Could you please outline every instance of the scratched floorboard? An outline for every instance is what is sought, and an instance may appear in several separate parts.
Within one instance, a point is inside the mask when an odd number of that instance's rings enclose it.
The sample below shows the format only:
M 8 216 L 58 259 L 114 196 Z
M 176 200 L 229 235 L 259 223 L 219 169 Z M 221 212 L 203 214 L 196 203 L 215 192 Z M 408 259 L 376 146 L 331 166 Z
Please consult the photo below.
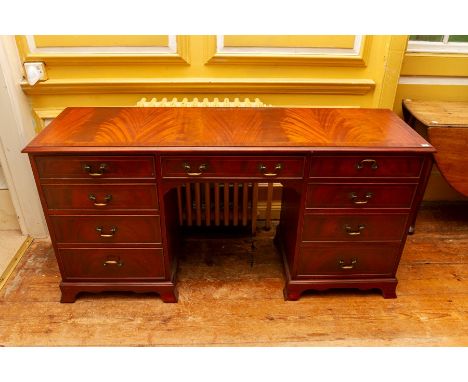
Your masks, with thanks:
M 195 238 L 187 241 L 179 272 L 180 303 L 164 304 L 154 295 L 134 295 L 130 293 L 84 294 L 73 304 L 59 304 L 58 270 L 49 242 L 34 242 L 0 294 L 0 346 L 80 346 L 84 345 L 131 346 L 384 346 L 468 346 L 468 205 L 438 205 L 424 208 L 419 215 L 416 234 L 409 237 L 398 273 L 398 299 L 384 300 L 378 292 L 334 291 L 307 294 L 298 302 L 285 302 L 282 297 L 283 277 L 281 262 L 271 243 L 272 232 L 261 232 L 253 241 L 246 236 L 228 241 L 220 238 L 203 241 Z

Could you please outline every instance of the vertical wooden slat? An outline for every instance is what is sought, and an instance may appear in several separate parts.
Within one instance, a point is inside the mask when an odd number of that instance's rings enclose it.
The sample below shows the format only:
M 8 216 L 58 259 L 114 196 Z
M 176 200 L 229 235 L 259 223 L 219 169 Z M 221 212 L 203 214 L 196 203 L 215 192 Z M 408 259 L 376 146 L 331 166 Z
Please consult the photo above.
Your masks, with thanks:
M 182 186 L 177 186 L 177 197 L 178 209 L 179 225 L 183 226 L 183 211 L 182 196 L 182 192 L 181 190 Z
M 206 182 L 208 183 L 205 183 L 205 220 L 206 226 L 210 226 L 211 220 L 211 210 L 210 191 L 210 183 Z
M 220 208 L 219 189 L 219 183 L 215 182 L 214 187 L 214 191 L 215 211 L 214 210 L 215 217 L 215 225 L 218 226 L 220 225 Z
M 252 192 L 252 210 L 251 214 L 252 226 L 252 234 L 256 233 L 257 213 L 258 193 L 258 183 L 254 182 L 256 183 L 253 183 Z
M 265 229 L 270 231 L 271 227 L 271 212 L 272 208 L 273 190 L 273 183 L 268 183 L 267 196 L 267 200 L 265 218 Z
M 243 226 L 247 226 L 248 220 L 248 183 L 243 183 L 243 190 L 242 195 L 243 193 L 242 200 L 242 224 Z
M 238 187 L 239 187 L 238 183 L 234 183 L 233 190 L 233 225 L 236 226 L 238 225 L 239 215 L 239 204 Z
M 194 184 L 195 192 L 195 202 L 196 220 L 196 224 L 197 226 L 201 226 L 201 218 L 202 220 L 201 213 L 201 201 L 200 188 L 200 184 L 201 183 L 197 182 Z
M 192 226 L 192 211 L 191 194 L 190 183 L 186 183 L 185 192 L 186 190 L 186 214 L 187 224 L 188 226 Z
M 229 225 L 229 183 L 224 183 L 224 225 L 227 226 Z

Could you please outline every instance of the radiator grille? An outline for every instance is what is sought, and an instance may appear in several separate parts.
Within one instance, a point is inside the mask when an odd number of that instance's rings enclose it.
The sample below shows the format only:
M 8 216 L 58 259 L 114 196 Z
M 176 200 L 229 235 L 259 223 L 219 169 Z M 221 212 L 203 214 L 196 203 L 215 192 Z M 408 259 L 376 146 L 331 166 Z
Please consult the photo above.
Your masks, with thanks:
M 177 187 L 179 221 L 180 225 L 191 226 L 236 226 L 251 227 L 253 233 L 255 232 L 257 219 L 258 187 L 258 183 L 206 182 L 189 182 Z

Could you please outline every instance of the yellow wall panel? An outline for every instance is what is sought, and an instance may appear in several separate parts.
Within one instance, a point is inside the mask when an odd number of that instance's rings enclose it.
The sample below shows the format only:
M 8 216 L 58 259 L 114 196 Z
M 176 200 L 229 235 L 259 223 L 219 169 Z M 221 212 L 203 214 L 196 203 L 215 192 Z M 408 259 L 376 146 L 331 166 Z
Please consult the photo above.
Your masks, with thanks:
M 393 100 L 395 76 L 385 77 L 385 70 L 392 43 L 392 36 L 366 36 L 360 53 L 366 63 L 359 66 L 341 66 L 334 61 L 337 57 L 324 55 L 325 60 L 312 65 L 302 62 L 290 64 L 273 60 L 262 64 L 240 63 L 206 64 L 209 55 L 208 46 L 212 49 L 216 40 L 215 36 L 192 35 L 188 36 L 177 36 L 177 45 L 184 48 L 184 57 L 190 57 L 181 64 L 177 62 L 156 62 L 152 55 L 128 56 L 121 54 L 97 54 L 93 56 L 83 55 L 55 54 L 34 55 L 25 48 L 25 37 L 17 36 L 17 42 L 24 61 L 44 60 L 49 80 L 30 86 L 24 81 L 22 85 L 24 91 L 29 95 L 33 109 L 41 115 L 50 116 L 68 106 L 123 106 L 134 105 L 142 98 L 211 98 L 260 98 L 263 102 L 274 106 L 371 107 L 387 107 L 389 99 Z M 304 42 L 317 44 L 325 38 L 336 46 L 344 37 L 349 47 L 354 36 L 300 36 Z M 391 61 L 398 69 L 400 64 L 396 55 Z M 288 42 L 291 36 L 281 36 Z
M 422 76 L 441 76 L 468 77 L 468 55 L 464 54 L 437 54 L 415 53 L 406 53 L 401 70 L 401 75 Z
M 318 47 L 303 47 L 253 46 L 246 46 L 242 47 L 228 46 L 216 36 L 204 36 L 205 46 L 203 50 L 206 57 L 205 62 L 209 65 L 242 65 L 249 67 L 256 65 L 267 65 L 272 67 L 289 65 L 297 67 L 316 66 L 323 68 L 338 67 L 366 67 L 371 53 L 374 36 L 350 36 L 355 42 L 354 49 L 345 49 Z M 293 44 L 289 36 L 276 37 L 284 41 L 279 45 Z M 307 36 L 310 44 L 313 40 L 318 45 L 323 36 Z M 327 45 L 333 45 L 333 41 L 340 40 L 343 36 L 329 36 Z M 260 41 L 256 42 L 249 37 L 244 39 L 246 44 L 250 43 L 254 45 L 260 44 Z M 262 39 L 261 43 L 269 44 L 269 38 Z M 390 36 L 379 36 L 376 40 L 386 39 Z M 241 36 L 230 36 L 234 38 L 244 38 Z M 245 43 L 239 40 L 239 44 Z
M 334 48 L 351 49 L 354 47 L 355 37 L 354 35 L 224 35 L 224 46 L 229 47 L 291 47 L 314 48 Z
M 176 46 L 127 46 L 123 47 L 119 46 L 85 46 L 51 47 L 47 49 L 36 48 L 34 42 L 31 45 L 29 36 L 16 36 L 16 41 L 20 57 L 22 61 L 33 62 L 43 62 L 47 65 L 49 71 L 52 67 L 58 68 L 78 66 L 97 67 L 101 66 L 114 67 L 119 65 L 128 68 L 134 66 L 151 64 L 158 65 L 187 65 L 191 59 L 186 36 L 176 36 Z M 160 44 L 168 38 L 168 36 L 155 36 L 153 43 Z M 127 36 L 126 43 L 139 36 Z M 108 39 L 113 39 L 113 36 L 104 36 Z M 120 43 L 126 39 L 121 40 L 118 35 Z M 110 45 L 113 42 L 107 41 Z M 87 36 L 82 36 L 86 40 Z M 73 75 L 71 71 L 68 75 Z M 75 44 L 84 44 L 84 42 Z M 138 44 L 137 40 L 133 41 Z
M 111 47 L 120 46 L 135 47 L 168 46 L 169 39 L 167 35 L 35 35 L 34 38 L 35 44 L 37 48 L 77 47 Z

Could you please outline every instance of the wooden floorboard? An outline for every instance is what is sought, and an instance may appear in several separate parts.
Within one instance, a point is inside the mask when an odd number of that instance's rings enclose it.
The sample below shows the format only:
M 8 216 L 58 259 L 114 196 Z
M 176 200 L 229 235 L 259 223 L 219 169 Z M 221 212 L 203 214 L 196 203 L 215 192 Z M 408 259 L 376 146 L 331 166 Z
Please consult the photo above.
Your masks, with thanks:
M 46 241 L 34 242 L 0 293 L 0 345 L 5 346 L 246 346 L 468 346 L 468 205 L 433 205 L 421 209 L 414 236 L 409 236 L 398 272 L 398 299 L 384 300 L 377 291 L 344 291 L 308 292 L 297 302 L 284 302 L 282 294 L 284 278 L 280 259 L 272 244 L 273 231 L 260 233 L 253 239 L 246 237 L 228 239 L 216 237 L 208 240 L 193 238 L 186 241 L 179 272 L 179 286 L 180 300 L 178 304 L 165 304 L 155 295 L 137 295 L 130 293 L 82 294 L 74 304 L 59 304 L 59 273 L 50 243 Z

